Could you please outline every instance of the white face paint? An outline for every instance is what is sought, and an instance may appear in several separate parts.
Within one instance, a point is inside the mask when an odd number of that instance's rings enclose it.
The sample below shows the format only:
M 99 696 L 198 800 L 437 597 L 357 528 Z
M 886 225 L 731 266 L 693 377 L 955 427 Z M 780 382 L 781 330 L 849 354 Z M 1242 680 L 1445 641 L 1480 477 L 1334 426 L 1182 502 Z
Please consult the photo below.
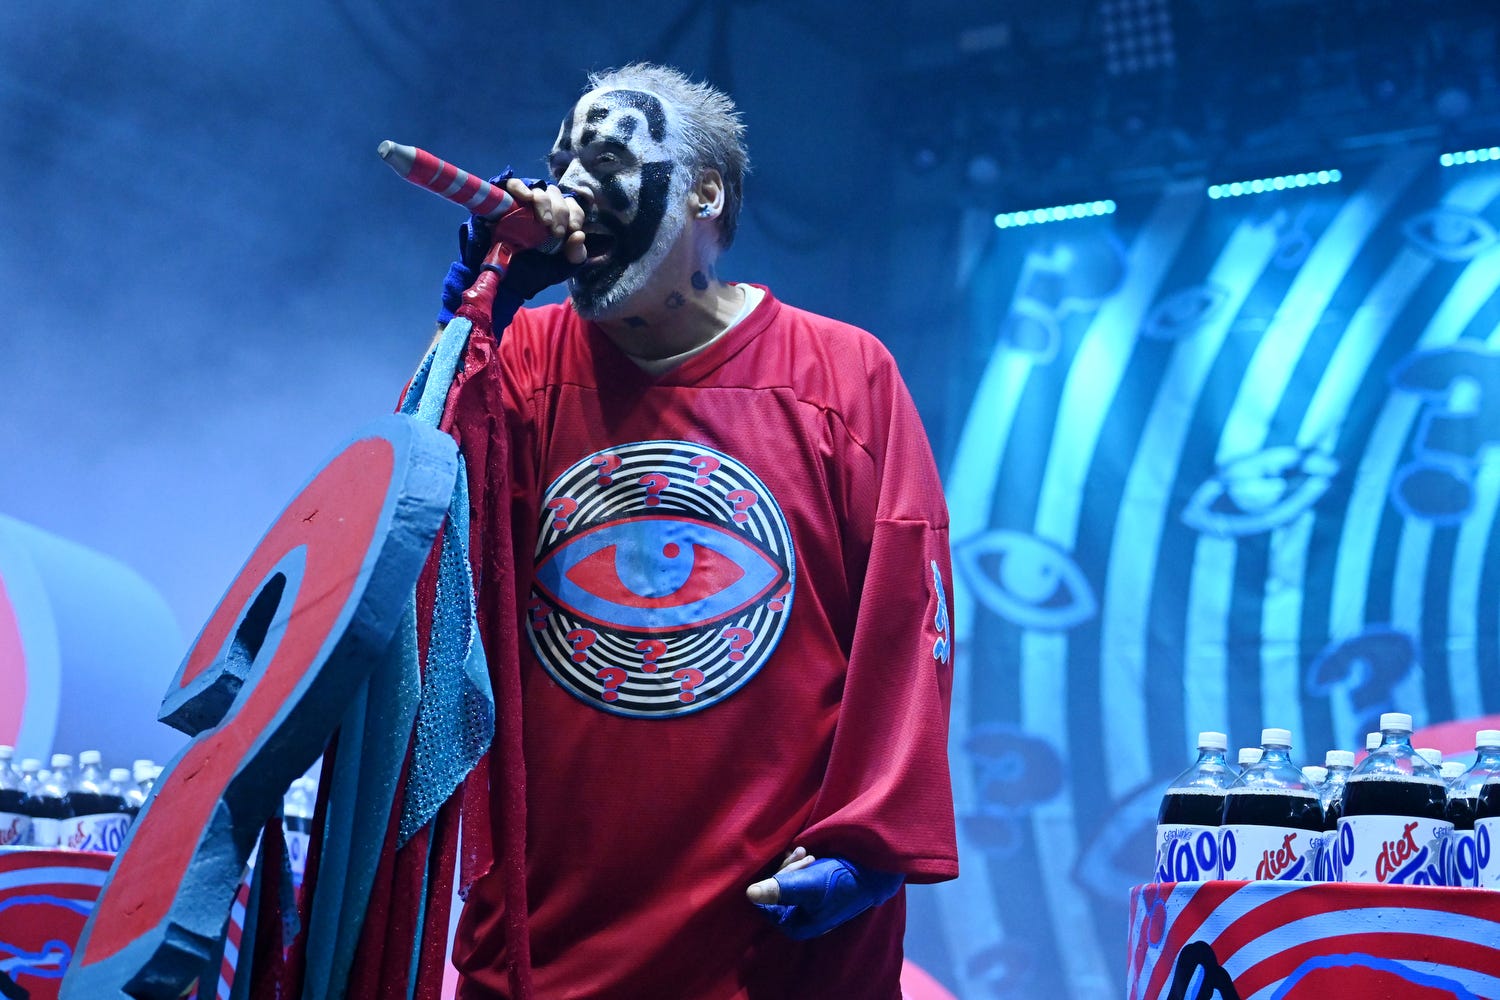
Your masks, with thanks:
M 560 187 L 588 193 L 592 205 L 587 223 L 589 258 L 568 283 L 576 312 L 590 320 L 609 316 L 647 284 L 687 224 L 685 206 L 689 172 L 678 163 L 679 137 L 664 100 L 644 91 L 613 89 L 592 91 L 579 100 L 563 124 L 549 159 L 552 175 Z

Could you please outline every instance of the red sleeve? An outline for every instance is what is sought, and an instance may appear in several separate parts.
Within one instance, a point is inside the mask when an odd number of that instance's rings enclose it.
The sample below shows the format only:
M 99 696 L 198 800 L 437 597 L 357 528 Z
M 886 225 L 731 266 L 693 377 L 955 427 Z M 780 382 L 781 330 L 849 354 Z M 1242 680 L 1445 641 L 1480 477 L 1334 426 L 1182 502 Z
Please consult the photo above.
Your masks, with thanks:
M 810 826 L 800 840 L 813 854 L 841 855 L 885 871 L 902 872 L 913 882 L 935 882 L 957 877 L 957 854 L 947 752 L 948 717 L 952 682 L 952 611 L 947 510 L 935 464 L 914 405 L 887 352 L 874 343 L 863 364 L 861 398 L 845 415 L 849 454 L 843 461 L 843 525 L 848 578 L 857 589 L 858 606 L 840 712 L 828 764 Z

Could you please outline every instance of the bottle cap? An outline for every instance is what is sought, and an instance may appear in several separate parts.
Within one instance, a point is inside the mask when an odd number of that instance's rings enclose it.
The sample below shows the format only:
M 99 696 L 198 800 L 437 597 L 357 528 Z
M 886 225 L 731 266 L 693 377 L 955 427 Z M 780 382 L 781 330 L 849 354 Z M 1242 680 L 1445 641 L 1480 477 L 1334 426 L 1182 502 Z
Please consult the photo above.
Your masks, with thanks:
M 1355 763 L 1355 755 L 1353 751 L 1337 750 L 1330 750 L 1325 753 L 1325 765 L 1330 768 L 1337 767 L 1353 767 Z
M 137 759 L 132 762 L 132 771 L 154 766 L 154 761 L 147 759 Z
M 1476 731 L 1475 743 L 1476 749 L 1500 747 L 1500 730 L 1490 729 Z
M 38 772 L 41 768 L 41 760 L 34 758 L 24 758 L 20 765 L 20 770 L 24 772 Z
M 1242 766 L 1246 766 L 1258 763 L 1263 755 L 1263 750 L 1259 747 L 1241 748 L 1238 752 L 1238 763 Z
M 1327 776 L 1327 770 L 1325 767 L 1316 765 L 1308 765 L 1302 769 L 1305 776 L 1312 784 L 1320 784 L 1326 780 Z
M 1406 713 L 1387 712 L 1381 714 L 1379 725 L 1382 732 L 1394 731 L 1411 733 L 1413 727 L 1411 715 Z
M 1292 744 L 1290 729 L 1267 728 L 1262 730 L 1261 739 L 1262 746 L 1275 745 L 1289 748 Z
M 55 770 L 64 767 L 70 767 L 74 764 L 72 755 L 63 753 L 54 753 L 51 757 L 51 768 Z
M 1440 767 L 1443 762 L 1443 754 L 1441 750 L 1434 748 L 1418 748 L 1416 753 L 1434 767 Z
M 109 772 L 109 780 L 113 783 L 118 784 L 130 782 L 131 777 L 131 773 L 128 769 L 122 768 L 112 768 Z
M 1443 761 L 1440 767 L 1441 775 L 1444 780 L 1450 780 L 1461 775 L 1467 769 L 1462 761 Z
M 99 765 L 102 761 L 102 755 L 100 751 L 94 750 L 84 750 L 79 753 L 78 757 L 78 761 L 81 766 Z
M 1372 751 L 1378 748 L 1382 742 L 1382 734 L 1377 731 L 1366 734 L 1365 747 L 1367 751 Z
M 156 768 L 153 762 L 149 760 L 142 759 L 134 761 L 130 774 L 134 781 L 138 783 L 154 778 Z
M 0 745 L 0 760 L 9 760 L 13 758 L 14 752 L 14 747 L 6 745 Z
M 1223 732 L 1205 731 L 1198 734 L 1197 749 L 1202 750 L 1214 749 L 1223 751 L 1227 749 L 1227 736 Z

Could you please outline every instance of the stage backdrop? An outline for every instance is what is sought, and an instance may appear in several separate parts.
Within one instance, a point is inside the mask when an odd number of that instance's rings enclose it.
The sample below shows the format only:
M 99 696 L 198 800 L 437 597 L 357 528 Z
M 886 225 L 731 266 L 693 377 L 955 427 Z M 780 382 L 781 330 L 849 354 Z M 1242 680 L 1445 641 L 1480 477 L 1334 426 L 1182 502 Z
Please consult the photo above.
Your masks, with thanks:
M 935 891 L 941 934 L 914 926 L 910 944 L 965 997 L 1116 999 L 1122 992 L 1129 886 L 1148 880 L 1155 815 L 1165 783 L 1188 763 L 1198 730 L 1226 730 L 1233 746 L 1256 744 L 1263 725 L 1290 728 L 1299 763 L 1360 746 L 1382 710 L 1409 711 L 1421 726 L 1500 713 L 1500 545 L 1496 535 L 1500 430 L 1500 169 L 1493 163 L 1442 168 L 1437 149 L 1411 149 L 1327 183 L 1211 200 L 1204 183 L 1185 184 L 1152 200 L 1121 200 L 1114 215 L 990 230 L 967 279 L 970 337 L 993 346 L 943 464 L 953 519 L 959 661 L 954 707 L 953 753 L 963 877 Z

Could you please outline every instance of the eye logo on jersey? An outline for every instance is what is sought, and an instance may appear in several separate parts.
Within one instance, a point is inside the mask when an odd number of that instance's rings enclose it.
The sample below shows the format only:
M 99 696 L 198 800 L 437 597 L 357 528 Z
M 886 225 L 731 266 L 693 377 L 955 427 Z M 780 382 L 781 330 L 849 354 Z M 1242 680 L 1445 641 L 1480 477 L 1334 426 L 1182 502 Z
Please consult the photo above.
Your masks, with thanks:
M 527 634 L 541 664 L 566 691 L 597 708 L 618 715 L 660 718 L 700 711 L 736 692 L 757 673 L 778 644 L 791 608 L 795 577 L 794 549 L 786 520 L 764 483 L 740 462 L 721 452 L 682 440 L 635 442 L 583 457 L 547 488 L 541 503 Z

